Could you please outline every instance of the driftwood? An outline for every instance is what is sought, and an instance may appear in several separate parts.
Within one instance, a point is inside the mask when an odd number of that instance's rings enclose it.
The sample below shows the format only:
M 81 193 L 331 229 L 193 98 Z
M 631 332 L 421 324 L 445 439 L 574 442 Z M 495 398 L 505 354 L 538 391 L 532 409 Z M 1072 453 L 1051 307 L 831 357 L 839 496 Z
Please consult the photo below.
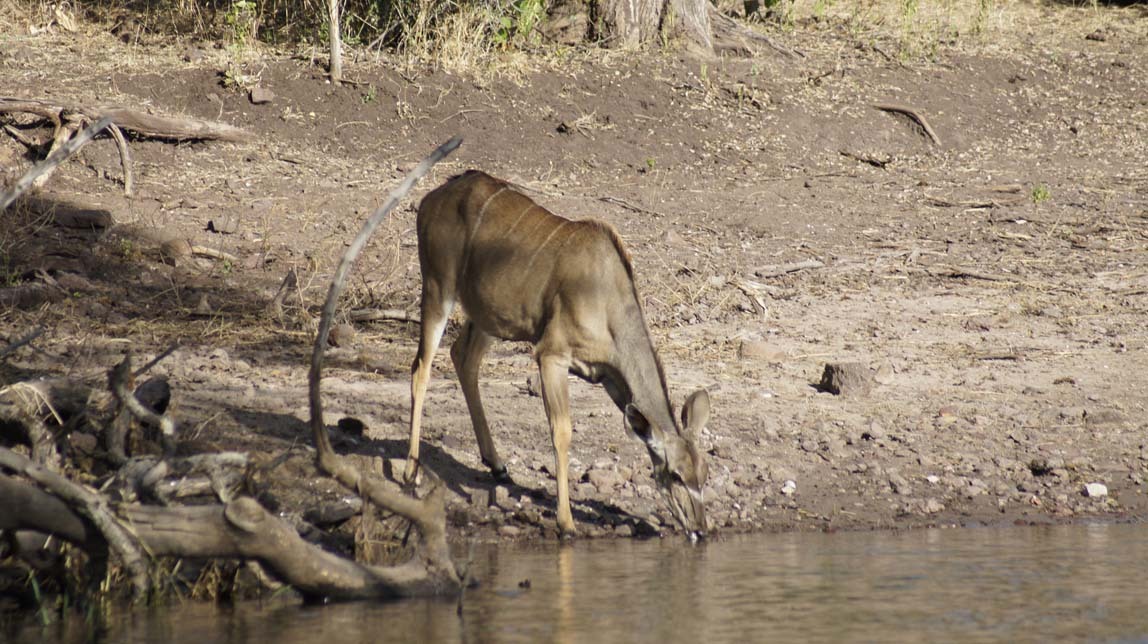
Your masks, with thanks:
M 133 195 L 133 177 L 130 150 L 122 131 L 127 130 L 142 136 L 175 140 L 215 140 L 235 142 L 250 141 L 253 137 L 245 131 L 230 125 L 186 117 L 159 116 L 121 107 L 101 107 L 66 105 L 42 100 L 12 97 L 0 97 L 0 114 L 15 113 L 33 114 L 50 120 L 55 128 L 47 161 L 35 168 L 35 174 L 27 179 L 26 186 L 23 178 L 11 189 L 12 194 L 5 193 L 0 199 L 0 211 L 28 187 L 43 187 L 56 167 L 100 131 L 107 128 L 116 144 L 120 155 L 125 196 Z M 86 137 L 82 138 L 75 133 L 86 126 Z M 69 151 L 57 158 L 56 154 L 65 149 Z
M 123 107 L 100 107 L 68 105 L 41 100 L 10 97 L 0 97 L 0 113 L 30 113 L 49 118 L 59 128 L 65 123 L 85 120 L 93 122 L 106 117 L 120 129 L 130 131 L 142 136 L 176 140 L 216 140 L 230 142 L 244 142 L 252 140 L 253 136 L 244 130 L 227 124 L 188 117 L 174 117 L 154 115 Z
M 146 597 L 149 588 L 148 567 L 139 544 L 128 529 L 113 516 L 104 497 L 34 463 L 29 459 L 0 446 L 0 465 L 27 478 L 67 504 L 70 509 L 94 525 L 110 548 L 115 552 L 128 572 L 136 599 Z
M 7 209 L 9 205 L 41 179 L 48 177 L 58 165 L 75 153 L 98 133 L 111 124 L 111 118 L 105 117 L 99 120 L 54 150 L 45 160 L 28 171 L 9 188 L 0 194 L 0 211 Z
M 330 475 L 346 488 L 408 520 L 418 530 L 417 559 L 421 559 L 423 579 L 409 582 L 421 587 L 426 585 L 441 592 L 458 592 L 462 586 L 462 580 L 451 559 L 445 536 L 444 488 L 436 481 L 432 481 L 432 489 L 424 499 L 413 498 L 390 488 L 382 481 L 364 477 L 359 470 L 335 454 L 323 419 L 321 389 L 321 373 L 323 356 L 339 297 L 345 285 L 353 264 L 378 226 L 420 178 L 461 144 L 461 138 L 455 137 L 440 146 L 417 166 L 366 221 L 343 255 L 335 271 L 322 312 L 314 344 L 309 375 L 310 425 L 317 453 L 317 462 L 320 470 Z
M 292 526 L 278 519 L 249 497 L 235 496 L 248 468 L 245 455 L 230 453 L 170 458 L 176 437 L 175 424 L 165 413 L 169 392 L 165 382 L 148 392 L 147 401 L 131 391 L 131 362 L 127 357 L 108 373 L 110 395 L 77 385 L 27 385 L 38 394 L 29 401 L 0 395 L 0 429 L 15 422 L 25 428 L 50 416 L 61 426 L 82 414 L 103 418 L 105 432 L 135 420 L 161 429 L 165 456 L 127 459 L 105 493 L 95 492 L 10 449 L 0 447 L 0 529 L 33 534 L 47 534 L 76 543 L 99 559 L 99 552 L 113 552 L 126 569 L 137 599 L 151 593 L 151 556 L 241 558 L 254 561 L 309 599 L 360 599 L 459 593 L 464 581 L 452 559 L 446 541 L 445 486 L 428 470 L 431 488 L 422 499 L 404 493 L 397 484 L 365 476 L 349 460 L 335 454 L 322 419 L 320 392 L 321 359 L 337 301 L 352 263 L 375 228 L 425 173 L 460 144 L 457 138 L 443 145 L 417 167 L 369 220 L 344 257 L 333 280 L 317 336 L 310 374 L 311 424 L 320 469 L 365 500 L 410 521 L 417 530 L 416 551 L 410 562 L 394 567 L 369 566 L 329 553 L 303 540 Z M 126 499 L 145 498 L 167 504 L 184 495 L 201 495 L 211 493 L 224 500 L 222 505 L 176 506 L 109 502 L 112 494 Z M 115 400 L 115 409 L 93 414 L 84 408 L 100 392 L 104 401 Z

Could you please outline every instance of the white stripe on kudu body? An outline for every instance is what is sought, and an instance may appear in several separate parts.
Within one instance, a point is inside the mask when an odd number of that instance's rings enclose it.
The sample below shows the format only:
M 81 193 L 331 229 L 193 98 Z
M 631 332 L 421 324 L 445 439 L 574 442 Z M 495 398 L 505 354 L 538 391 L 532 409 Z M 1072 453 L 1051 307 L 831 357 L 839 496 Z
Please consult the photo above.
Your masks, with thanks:
M 461 304 L 468 318 L 450 352 L 469 411 L 482 459 L 499 481 L 510 479 L 491 437 L 478 386 L 479 365 L 492 338 L 532 342 L 541 379 L 543 399 L 555 451 L 558 529 L 566 536 L 576 532 L 569 501 L 568 452 L 572 434 L 567 377 L 568 372 L 594 383 L 601 383 L 622 412 L 627 426 L 645 443 L 653 465 L 653 478 L 666 496 L 672 516 L 693 539 L 706 533 L 702 490 L 708 473 L 696 440 L 709 415 L 709 397 L 703 389 L 691 395 L 682 407 L 680 423 L 672 410 L 663 370 L 645 323 L 628 256 L 617 233 L 605 223 L 571 220 L 552 214 L 503 182 L 478 171 L 467 171 L 429 193 L 419 206 L 417 225 L 420 267 L 422 272 L 421 331 L 418 351 L 412 366 L 410 444 L 405 478 L 414 481 L 418 466 L 421 414 L 432 361 L 454 302 Z

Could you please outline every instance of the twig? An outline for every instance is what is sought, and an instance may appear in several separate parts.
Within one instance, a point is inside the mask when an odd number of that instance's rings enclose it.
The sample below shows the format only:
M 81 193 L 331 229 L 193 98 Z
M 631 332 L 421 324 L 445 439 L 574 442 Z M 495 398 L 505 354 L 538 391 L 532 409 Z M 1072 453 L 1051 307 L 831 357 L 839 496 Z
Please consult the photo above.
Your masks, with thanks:
M 10 124 L 5 124 L 4 129 L 6 132 L 27 148 L 34 148 L 38 146 L 36 142 L 30 139 L 13 126 Z
M 168 357 L 181 346 L 177 341 L 151 360 L 133 372 L 132 373 L 132 378 L 137 377 L 145 373 L 164 359 Z
M 408 312 L 402 309 L 357 309 L 350 312 L 349 317 L 351 321 L 358 322 L 383 320 L 420 323 L 420 319 L 419 315 Z
M 234 263 L 238 263 L 238 258 L 234 255 L 210 247 L 198 245 L 191 245 L 190 250 L 193 255 Z
M 281 283 L 274 297 L 270 300 L 265 308 L 266 313 L 282 319 L 283 312 L 282 305 L 289 292 L 297 288 L 298 280 L 297 275 L 294 269 L 289 269 Z
M 908 106 L 897 104 L 878 103 L 871 106 L 882 111 L 899 113 L 907 116 L 920 126 L 935 145 L 941 147 L 941 142 L 936 133 L 922 114 L 915 109 Z
M 44 333 L 44 327 L 36 327 L 15 340 L 2 350 L 0 350 L 0 360 L 13 353 L 21 347 L 30 343 Z
M 839 150 L 840 155 L 883 169 L 893 161 L 893 157 L 889 155 L 882 159 L 875 156 L 862 153 L 853 152 L 848 150 Z
M 761 278 L 775 277 L 803 270 L 820 268 L 824 266 L 824 263 L 815 259 L 810 259 L 777 266 L 766 266 L 755 269 L 754 275 Z
M 634 204 L 623 199 L 611 196 L 604 196 L 597 199 L 600 201 L 620 206 L 626 209 L 643 214 L 647 214 L 658 218 L 666 216 L 662 213 L 651 210 Z
M 992 273 L 970 268 L 939 265 L 935 265 L 924 269 L 928 274 L 938 276 L 956 278 L 966 277 L 988 281 L 1005 282 L 1019 282 L 1018 278 L 1013 276 L 997 273 Z
M 113 123 L 107 127 L 112 137 L 115 141 L 120 154 L 124 184 L 124 195 L 130 198 L 133 194 L 133 185 L 132 162 L 129 148 L 126 140 L 120 128 Z
M 109 371 L 109 387 L 117 400 L 129 413 L 142 423 L 150 424 L 159 428 L 161 433 L 161 443 L 163 447 L 165 458 L 171 456 L 175 450 L 175 440 L 176 428 L 175 424 L 167 414 L 157 414 L 144 406 L 127 387 L 131 376 L 131 361 L 130 354 L 126 354 L 122 361 Z
M 45 160 L 28 171 L 7 190 L 0 194 L 0 211 L 6 210 L 11 203 L 30 188 L 38 178 L 50 172 L 78 150 L 112 122 L 112 118 L 106 116 L 71 138 L 51 154 Z

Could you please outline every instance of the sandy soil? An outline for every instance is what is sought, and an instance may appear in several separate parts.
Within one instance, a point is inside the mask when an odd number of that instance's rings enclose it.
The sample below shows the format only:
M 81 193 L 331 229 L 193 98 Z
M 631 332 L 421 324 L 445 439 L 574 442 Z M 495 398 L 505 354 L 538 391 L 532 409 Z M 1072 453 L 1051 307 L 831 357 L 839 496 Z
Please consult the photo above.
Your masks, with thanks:
M 4 360 L 5 381 L 53 373 L 98 383 L 127 348 L 146 359 L 178 340 L 182 347 L 154 370 L 170 378 L 187 451 L 242 449 L 269 461 L 288 451 L 264 477 L 263 500 L 291 516 L 343 494 L 314 471 L 307 446 L 305 368 L 316 317 L 336 260 L 368 214 L 417 160 L 455 133 L 464 146 L 417 188 L 415 198 L 464 168 L 478 168 L 517 183 L 538 202 L 567 217 L 598 217 L 616 226 L 634 256 L 637 280 L 677 405 L 696 386 L 710 390 L 715 412 L 703 439 L 711 473 L 706 492 L 711 522 L 721 531 L 874 528 L 1144 518 L 1148 394 L 1148 20 L 1141 6 L 1095 13 L 1049 4 L 991 39 L 943 42 L 931 59 L 900 59 L 831 21 L 803 24 L 774 37 L 803 55 L 701 60 L 657 54 L 580 55 L 534 70 L 479 76 L 403 68 L 387 59 L 351 62 L 353 85 L 331 87 L 311 59 L 198 44 L 127 45 L 101 29 L 4 37 L 0 76 L 6 94 L 92 104 L 119 104 L 228 122 L 258 135 L 251 144 L 134 142 L 136 197 L 122 197 L 118 156 L 111 140 L 98 140 L 61 169 L 42 195 L 51 202 L 92 204 L 113 213 L 114 227 L 86 233 L 7 213 L 2 239 L 7 279 L 0 331 L 10 339 L 40 323 L 46 336 Z M 553 457 L 540 399 L 530 393 L 534 368 L 528 347 L 500 343 L 486 360 L 483 391 L 495 438 L 517 484 L 495 488 L 479 462 L 463 399 L 444 348 L 435 364 L 424 428 L 425 461 L 448 483 L 458 537 L 540 538 L 554 535 Z M 575 516 L 585 536 L 671 532 L 642 444 L 624 432 L 620 415 L 601 389 L 573 379 Z M 366 437 L 340 437 L 338 449 L 381 457 L 380 467 L 405 455 L 409 368 L 418 331 L 410 322 L 356 323 L 330 355 L 324 388 L 330 423 L 349 415 L 366 423 Z M 342 314 L 372 307 L 416 312 L 419 281 L 411 205 L 385 223 L 357 268 Z M 840 396 L 816 389 L 826 363 L 852 362 L 871 369 L 870 392 Z M 182 239 L 235 256 L 163 262 L 160 245 Z M 288 269 L 297 270 L 302 290 L 287 299 L 282 320 L 264 310 Z M 27 166 L 25 147 L 7 135 L 0 139 L 0 164 L 10 177 Z M 926 117 L 941 142 L 935 145 L 907 117 L 872 105 L 907 104 Z M 259 106 L 225 81 L 237 78 L 273 91 L 274 100 Z M 823 266 L 773 276 L 776 268 L 813 258 Z M 37 283 L 49 286 L 31 299 L 12 294 Z M 1086 496 L 1089 482 L 1107 486 L 1105 496 Z M 42 141 L 50 130 L 24 131 Z

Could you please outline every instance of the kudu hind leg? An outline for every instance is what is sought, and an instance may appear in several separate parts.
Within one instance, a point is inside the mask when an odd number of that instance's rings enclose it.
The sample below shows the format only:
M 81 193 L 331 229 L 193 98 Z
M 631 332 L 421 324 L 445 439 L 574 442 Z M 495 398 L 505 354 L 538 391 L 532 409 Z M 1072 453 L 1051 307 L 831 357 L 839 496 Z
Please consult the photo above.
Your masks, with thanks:
M 488 467 L 496 480 L 500 482 L 511 482 L 506 466 L 498 454 L 492 439 L 482 403 L 478 383 L 479 373 L 483 357 L 491 342 L 491 337 L 476 327 L 473 322 L 468 322 L 460 335 L 451 348 L 451 356 L 467 405 L 483 463 Z
M 420 430 L 422 411 L 434 356 L 440 343 L 453 307 L 453 303 L 442 299 L 440 290 L 433 285 L 424 284 L 421 307 L 421 331 L 418 351 L 412 365 L 410 433 L 410 445 L 403 480 L 407 483 L 413 483 L 417 480 L 419 459 Z

